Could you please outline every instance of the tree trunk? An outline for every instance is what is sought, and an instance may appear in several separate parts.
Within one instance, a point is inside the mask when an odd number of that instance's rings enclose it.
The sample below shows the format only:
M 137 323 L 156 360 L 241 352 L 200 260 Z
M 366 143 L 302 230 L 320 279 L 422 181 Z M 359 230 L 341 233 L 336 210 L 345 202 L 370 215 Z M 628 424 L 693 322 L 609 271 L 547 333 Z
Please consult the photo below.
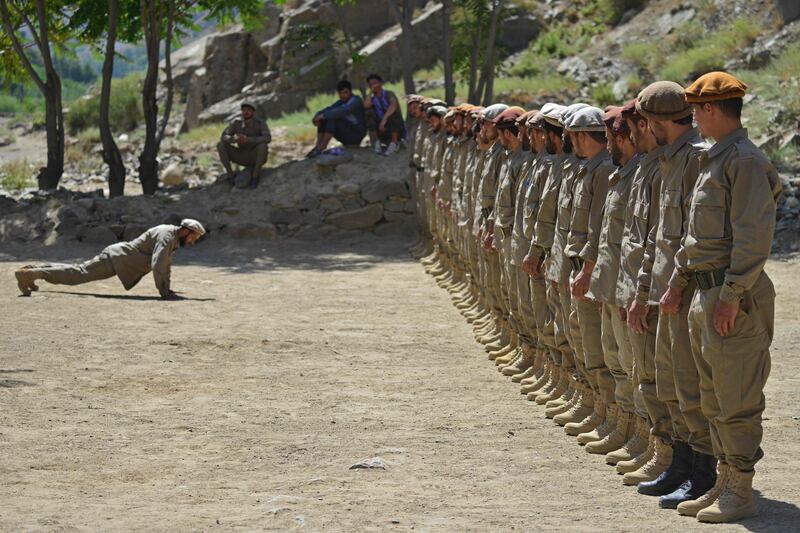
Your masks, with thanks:
M 454 104 L 455 98 L 455 87 L 453 79 L 453 69 L 451 43 L 450 12 L 451 10 L 451 0 L 444 0 L 442 9 L 443 13 L 443 25 L 442 29 L 443 33 L 443 58 L 444 70 L 445 92 L 445 101 L 450 105 Z
M 164 109 L 164 115 L 161 121 L 161 125 L 158 133 L 157 144 L 159 147 L 163 140 L 170 116 L 174 97 L 174 86 L 172 74 L 171 55 L 171 48 L 173 36 L 173 29 L 175 17 L 175 0 L 169 0 L 167 27 L 165 42 L 165 64 L 166 86 L 166 95 Z
M 401 61 L 403 73 L 404 90 L 406 94 L 412 94 L 416 91 L 413 76 L 413 30 L 412 21 L 414 6 L 414 0 L 403 0 L 402 10 L 399 10 L 395 0 L 388 0 L 389 5 L 401 27 Z
M 140 0 L 141 14 L 148 64 L 142 90 L 142 98 L 145 127 L 145 142 L 139 158 L 139 177 L 144 195 L 151 195 L 155 193 L 158 187 L 159 173 L 157 157 L 159 150 L 159 145 L 157 136 L 158 128 L 158 107 L 156 97 L 158 78 L 159 49 L 160 43 L 159 19 L 155 0 Z
M 493 86 L 495 73 L 496 53 L 496 41 L 499 15 L 502 8 L 502 0 L 494 0 L 489 31 L 487 47 L 487 53 L 484 68 L 485 92 L 483 98 L 483 106 L 491 105 L 493 97 Z
M 61 80 L 53 65 L 50 47 L 45 1 L 37 0 L 35 5 L 38 31 L 28 15 L 23 9 L 5 0 L 0 0 L 0 18 L 3 27 L 11 42 L 13 48 L 26 71 L 37 86 L 45 100 L 45 120 L 47 136 L 47 166 L 42 168 L 37 177 L 38 185 L 41 190 L 56 189 L 63 173 L 65 136 L 64 131 L 61 86 Z M 17 27 L 12 23 L 9 6 L 25 24 L 42 58 L 45 74 L 44 80 L 35 69 L 25 52 L 25 48 L 17 36 Z
M 99 123 L 100 136 L 103 148 L 102 156 L 104 161 L 109 166 L 109 175 L 108 179 L 110 195 L 112 197 L 122 196 L 124 192 L 126 170 L 119 150 L 110 127 L 109 110 L 111 86 L 119 12 L 119 0 L 108 0 L 108 16 L 109 22 L 104 61 L 102 71 L 102 82 L 100 98 Z
M 472 48 L 470 52 L 469 85 L 468 90 L 468 102 L 474 104 L 478 104 L 480 101 L 479 95 L 475 93 L 477 89 L 478 66 L 479 50 L 480 50 L 482 33 L 482 22 L 479 16 L 476 16 L 476 23 L 477 29 L 473 34 Z

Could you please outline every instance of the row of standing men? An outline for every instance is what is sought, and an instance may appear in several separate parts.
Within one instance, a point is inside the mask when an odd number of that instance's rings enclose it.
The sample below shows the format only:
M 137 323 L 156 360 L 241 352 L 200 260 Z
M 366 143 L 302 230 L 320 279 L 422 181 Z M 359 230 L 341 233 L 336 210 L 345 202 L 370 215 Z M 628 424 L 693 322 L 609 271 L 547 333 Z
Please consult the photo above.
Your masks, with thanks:
M 769 348 L 773 331 L 774 289 L 764 269 L 772 243 L 780 181 L 769 161 L 750 140 L 740 121 L 746 85 L 729 74 L 712 71 L 685 88 L 667 80 L 650 84 L 632 101 L 603 110 L 581 103 L 566 106 L 548 102 L 535 112 L 505 105 L 447 107 L 444 102 L 416 95 L 408 96 L 412 134 L 410 167 L 423 239 L 414 251 L 440 285 L 448 290 L 500 371 L 521 385 L 521 391 L 590 453 L 599 454 L 644 495 L 659 496 L 659 505 L 706 522 L 731 522 L 757 514 L 752 491 L 754 467 L 761 457 L 763 390 L 770 368 Z

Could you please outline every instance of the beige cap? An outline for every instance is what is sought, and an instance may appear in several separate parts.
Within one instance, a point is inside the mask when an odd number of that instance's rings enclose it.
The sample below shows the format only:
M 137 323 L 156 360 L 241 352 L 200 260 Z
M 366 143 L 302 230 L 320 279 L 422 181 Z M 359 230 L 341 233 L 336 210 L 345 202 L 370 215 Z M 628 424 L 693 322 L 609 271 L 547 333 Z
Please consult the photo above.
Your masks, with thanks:
M 198 221 L 194 219 L 189 218 L 185 218 L 180 222 L 180 227 L 188 229 L 200 235 L 200 236 L 205 235 L 206 231 L 202 224 Z

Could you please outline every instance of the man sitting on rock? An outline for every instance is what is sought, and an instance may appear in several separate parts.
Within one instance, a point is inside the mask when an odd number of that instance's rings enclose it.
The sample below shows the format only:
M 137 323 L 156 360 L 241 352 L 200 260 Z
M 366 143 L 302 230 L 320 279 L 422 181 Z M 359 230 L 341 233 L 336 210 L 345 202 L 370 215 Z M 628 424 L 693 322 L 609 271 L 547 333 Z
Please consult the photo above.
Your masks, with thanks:
M 370 139 L 374 152 L 379 155 L 383 153 L 383 144 L 388 144 L 385 155 L 390 156 L 398 151 L 400 139 L 405 136 L 405 126 L 398 99 L 394 93 L 383 89 L 383 80 L 378 74 L 371 74 L 366 78 L 372 95 L 364 103 L 367 114 L 367 123 Z
M 53 284 L 76 285 L 117 276 L 127 291 L 133 288 L 148 272 L 152 271 L 156 287 L 162 299 L 169 300 L 182 299 L 170 289 L 170 280 L 172 255 L 178 247 L 193 246 L 206 232 L 201 223 L 193 219 L 184 219 L 179 226 L 166 224 L 153 227 L 132 241 L 116 243 L 107 247 L 92 259 L 79 264 L 49 264 L 38 266 L 27 266 L 15 272 L 19 290 L 23 296 L 30 296 L 31 291 L 38 291 L 35 280 L 43 280 Z
M 241 105 L 241 117 L 233 120 L 223 132 L 217 147 L 221 162 L 225 168 L 227 179 L 232 181 L 237 188 L 256 187 L 261 170 L 267 160 L 268 154 L 268 145 L 271 141 L 271 135 L 266 121 L 255 117 L 255 106 L 245 100 Z M 250 170 L 249 174 L 246 172 L 237 176 L 232 170 L 231 162 L 245 166 Z
M 337 85 L 339 100 L 333 104 L 316 113 L 312 121 L 317 128 L 317 139 L 315 147 L 306 156 L 312 158 L 318 156 L 325 150 L 331 139 L 335 139 L 346 146 L 359 146 L 366 133 L 366 123 L 363 102 L 361 98 L 353 94 L 351 82 L 342 79 Z

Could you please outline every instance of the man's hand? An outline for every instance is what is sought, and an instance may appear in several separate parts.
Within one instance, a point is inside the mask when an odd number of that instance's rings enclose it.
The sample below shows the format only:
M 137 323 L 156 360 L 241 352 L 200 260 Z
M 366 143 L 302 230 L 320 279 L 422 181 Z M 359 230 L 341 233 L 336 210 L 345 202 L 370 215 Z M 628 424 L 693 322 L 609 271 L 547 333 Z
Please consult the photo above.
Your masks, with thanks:
M 435 199 L 437 194 L 437 190 L 435 186 L 432 186 L 430 190 L 431 197 Z
M 494 239 L 494 235 L 493 231 L 487 231 L 487 233 L 484 239 L 483 245 L 485 250 L 490 252 L 494 251 L 493 244 Z
M 448 201 L 444 203 L 444 209 L 448 214 L 452 214 L 452 203 Z
M 324 117 L 322 116 L 324 115 L 318 114 L 320 115 L 316 115 L 312 120 L 312 123 L 316 126 L 320 126 L 321 123 Z
M 580 270 L 571 284 L 571 295 L 579 300 L 587 300 L 586 294 L 590 288 L 591 274 L 591 270 L 587 269 L 584 264 L 584 267 Z
M 384 120 L 382 120 L 379 125 L 379 131 L 381 132 L 385 132 L 386 130 L 386 121 Z
M 237 134 L 236 137 L 236 143 L 240 145 L 249 143 L 248 138 L 245 134 Z
M 729 303 L 719 300 L 715 303 L 715 308 L 713 316 L 713 324 L 716 331 L 720 336 L 724 337 L 735 327 L 735 321 L 739 308 L 739 303 Z
M 682 295 L 682 290 L 674 287 L 669 287 L 665 293 L 662 296 L 659 302 L 661 312 L 668 315 L 671 315 L 679 313 L 681 305 Z
M 618 307 L 618 313 L 621 321 L 623 322 L 627 322 L 627 310 L 623 307 Z
M 522 267 L 522 271 L 532 277 L 534 269 L 534 258 L 530 254 L 526 254 L 523 260 Z
M 631 305 L 627 315 L 627 321 L 629 328 L 638 334 L 643 334 L 646 330 L 648 326 L 647 321 L 647 317 L 649 306 L 645 304 L 641 304 L 635 301 Z

